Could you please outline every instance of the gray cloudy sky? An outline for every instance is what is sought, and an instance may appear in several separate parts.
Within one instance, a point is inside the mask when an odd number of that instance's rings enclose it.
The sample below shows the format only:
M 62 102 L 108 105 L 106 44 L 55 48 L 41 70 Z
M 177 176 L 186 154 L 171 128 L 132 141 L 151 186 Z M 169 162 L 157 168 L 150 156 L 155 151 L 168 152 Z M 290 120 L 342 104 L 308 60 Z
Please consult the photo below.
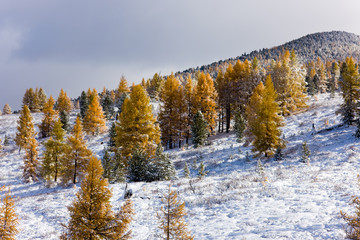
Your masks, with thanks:
M 333 0 L 301 0 L 296 1 L 282 0 L 224 0 L 220 1 L 204 0 L 103 0 L 53 0 L 0 0 L 0 110 L 6 102 L 14 109 L 20 109 L 23 94 L 27 88 L 42 87 L 48 95 L 53 95 L 56 99 L 61 87 L 72 97 L 80 95 L 81 91 L 89 88 L 95 88 L 99 91 L 105 86 L 110 89 L 114 89 L 123 73 L 130 83 L 141 81 L 142 77 L 149 78 L 157 71 L 164 75 L 173 72 L 210 63 L 222 59 L 238 56 L 245 52 L 279 45 L 307 34 L 324 31 L 339 30 L 360 34 L 360 2 L 356 0 L 337 1 Z

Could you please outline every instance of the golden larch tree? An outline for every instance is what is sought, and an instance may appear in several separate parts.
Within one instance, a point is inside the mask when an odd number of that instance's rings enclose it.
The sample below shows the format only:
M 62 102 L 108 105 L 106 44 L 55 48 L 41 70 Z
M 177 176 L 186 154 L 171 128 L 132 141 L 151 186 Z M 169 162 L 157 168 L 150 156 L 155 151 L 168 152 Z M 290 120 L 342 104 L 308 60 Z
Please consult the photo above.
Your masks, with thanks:
M 1 201 L 0 212 L 0 239 L 5 240 L 14 240 L 16 239 L 16 235 L 19 231 L 18 230 L 18 218 L 14 208 L 14 200 L 11 196 L 10 187 L 7 192 Z M 4 189 L 4 187 L 3 186 L 0 190 L 0 191 Z
M 24 157 L 24 164 L 23 177 L 25 182 L 37 181 L 38 179 L 38 153 L 37 148 L 38 144 L 35 138 L 36 137 L 33 137 L 29 139 L 29 141 L 25 146 L 26 153 Z
M 59 174 L 63 169 L 63 162 L 65 157 L 65 153 L 67 150 L 67 146 L 64 141 L 64 137 L 66 133 L 62 126 L 60 119 L 56 121 L 52 130 L 50 139 L 45 142 L 45 150 L 43 155 L 42 168 L 42 176 L 48 181 L 52 181 L 57 182 Z
M 89 105 L 89 106 L 83 121 L 83 126 L 84 130 L 87 134 L 91 134 L 93 137 L 96 134 L 102 133 L 106 131 L 106 121 L 103 110 L 101 106 L 99 101 L 99 97 L 94 88 L 93 93 L 93 98 Z
M 134 85 L 129 97 L 125 99 L 122 107 L 122 111 L 116 124 L 116 145 L 120 150 L 124 157 L 129 157 L 136 146 L 147 151 L 151 155 L 155 154 L 156 146 L 160 141 L 160 131 L 152 112 L 152 107 L 150 104 L 150 99 L 141 85 Z
M 160 93 L 160 99 L 161 103 L 160 108 L 159 117 L 158 117 L 160 125 L 162 139 L 163 143 L 171 149 L 175 145 L 177 141 L 181 142 L 185 134 L 186 128 L 186 122 L 183 120 L 187 113 L 184 90 L 180 85 L 179 80 L 175 78 L 173 74 L 168 76 Z
M 62 89 L 61 88 L 57 101 L 56 108 L 59 112 L 64 111 L 69 113 L 72 110 L 73 106 L 73 105 L 70 98 L 68 97 L 66 92 Z
M 162 201 L 163 205 L 157 215 L 160 222 L 159 228 L 161 229 L 163 233 L 160 237 L 167 240 L 173 239 L 190 240 L 195 239 L 191 235 L 187 228 L 187 225 L 185 221 L 185 217 L 187 214 L 185 208 L 185 202 L 178 201 L 178 196 L 176 190 L 171 190 L 171 186 L 169 185 L 168 193 L 164 194 Z
M 20 152 L 22 148 L 26 146 L 29 142 L 30 138 L 33 138 L 35 134 L 33 119 L 31 115 L 30 111 L 27 105 L 24 105 L 20 113 L 19 120 L 16 122 L 18 123 L 16 136 L 15 139 L 16 144 L 19 148 L 19 152 Z
M 71 136 L 68 137 L 67 142 L 68 147 L 67 148 L 66 155 L 64 159 L 61 174 L 63 183 L 66 184 L 71 180 L 74 185 L 78 180 L 83 178 L 84 172 L 89 159 L 92 154 L 92 152 L 87 148 L 86 143 L 84 139 L 84 135 L 81 120 L 79 116 L 76 119 L 75 125 L 72 130 Z
M 127 80 L 126 80 L 125 76 L 121 76 L 119 84 L 115 95 L 115 100 L 116 98 L 115 102 L 118 102 L 121 98 L 123 94 L 130 92 L 130 90 L 128 86 Z
M 268 75 L 264 86 L 262 82 L 254 89 L 254 92 L 250 99 L 249 103 L 246 109 L 248 124 L 248 139 L 253 142 L 253 147 L 252 151 L 265 154 L 265 156 L 273 155 L 276 149 L 284 147 L 284 142 L 280 139 L 281 133 L 280 127 L 283 126 L 283 117 L 279 115 L 280 111 L 279 106 L 276 100 L 277 98 L 277 94 L 273 85 L 270 74 Z
M 65 226 L 66 231 L 62 234 L 61 239 L 108 239 L 113 240 L 130 238 L 130 232 L 128 228 L 132 218 L 133 213 L 131 200 L 127 200 L 124 206 L 119 213 L 114 213 L 111 208 L 110 199 L 112 194 L 110 189 L 108 187 L 108 181 L 102 177 L 103 171 L 100 160 L 93 156 L 91 156 L 86 168 L 86 175 L 81 184 L 81 188 L 77 194 L 75 199 L 71 206 L 67 207 L 70 213 L 70 220 L 69 224 Z
M 194 116 L 200 110 L 203 114 L 205 119 L 208 124 L 210 132 L 214 131 L 216 124 L 216 103 L 217 93 L 215 89 L 213 80 L 209 74 L 205 75 L 202 71 L 199 75 L 197 84 L 194 91 Z
M 52 96 L 51 95 L 45 104 L 42 111 L 44 115 L 43 114 L 43 119 L 40 126 L 39 125 L 40 133 L 40 134 L 42 138 L 49 137 L 50 133 L 51 132 L 55 122 L 56 122 L 57 118 L 57 114 L 58 114 L 56 110 L 54 110 L 54 106 L 55 102 Z

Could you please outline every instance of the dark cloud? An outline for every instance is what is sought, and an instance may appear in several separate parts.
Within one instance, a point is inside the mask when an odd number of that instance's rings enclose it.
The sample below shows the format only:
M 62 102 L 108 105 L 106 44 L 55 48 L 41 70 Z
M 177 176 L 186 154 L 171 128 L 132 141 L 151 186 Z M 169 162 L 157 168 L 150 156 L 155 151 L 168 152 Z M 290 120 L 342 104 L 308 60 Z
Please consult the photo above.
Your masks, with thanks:
M 332 0 L 305 1 L 267 0 L 248 1 L 228 0 L 222 1 L 194 0 L 140 0 L 126 1 L 120 0 L 98 1 L 94 0 L 60 1 L 35 0 L 31 1 L 6 0 L 1 2 L 0 13 L 0 79 L 1 83 L 0 106 L 8 102 L 17 108 L 20 106 L 22 95 L 27 87 L 44 87 L 48 94 L 57 95 L 61 87 L 66 89 L 73 97 L 89 87 L 101 89 L 104 85 L 113 89 L 117 84 L 121 74 L 125 74 L 130 82 L 139 82 L 142 77 L 149 77 L 159 70 L 164 74 L 213 62 L 222 59 L 238 56 L 245 52 L 275 46 L 310 33 L 322 31 L 339 30 L 360 33 L 358 25 L 360 18 L 357 12 L 360 4 L 354 0 L 340 2 Z

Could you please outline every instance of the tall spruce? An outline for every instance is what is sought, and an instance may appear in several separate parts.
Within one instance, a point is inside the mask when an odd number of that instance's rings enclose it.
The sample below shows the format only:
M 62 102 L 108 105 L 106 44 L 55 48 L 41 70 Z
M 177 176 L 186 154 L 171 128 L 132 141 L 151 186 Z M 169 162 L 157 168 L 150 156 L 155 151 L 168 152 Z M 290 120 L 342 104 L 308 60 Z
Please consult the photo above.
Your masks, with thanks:
M 89 161 L 86 168 L 86 175 L 81 184 L 81 188 L 76 195 L 76 198 L 68 209 L 70 213 L 70 220 L 67 226 L 65 224 L 65 230 L 60 239 L 108 239 L 112 240 L 123 239 L 129 239 L 131 234 L 128 228 L 134 214 L 131 200 L 127 200 L 124 205 L 118 213 L 115 213 L 111 208 L 110 199 L 112 194 L 110 189 L 108 187 L 108 181 L 102 177 L 103 171 L 100 160 L 92 156 Z
M 82 119 L 84 118 L 88 109 L 89 104 L 87 94 L 86 95 L 85 91 L 82 91 L 80 98 L 79 105 L 80 103 L 80 114 Z
M 192 141 L 194 145 L 195 148 L 199 147 L 204 145 L 209 133 L 208 130 L 207 123 L 201 111 L 199 111 L 195 114 L 191 128 L 192 136 Z
M 62 128 L 67 132 L 71 131 L 70 130 L 70 124 L 69 113 L 65 111 L 61 111 L 59 114 L 59 118 L 62 124 Z
M 243 115 L 240 110 L 239 110 L 235 112 L 234 126 L 234 130 L 237 138 L 237 141 L 240 142 L 244 136 L 244 134 L 246 127 L 246 123 L 244 118 Z

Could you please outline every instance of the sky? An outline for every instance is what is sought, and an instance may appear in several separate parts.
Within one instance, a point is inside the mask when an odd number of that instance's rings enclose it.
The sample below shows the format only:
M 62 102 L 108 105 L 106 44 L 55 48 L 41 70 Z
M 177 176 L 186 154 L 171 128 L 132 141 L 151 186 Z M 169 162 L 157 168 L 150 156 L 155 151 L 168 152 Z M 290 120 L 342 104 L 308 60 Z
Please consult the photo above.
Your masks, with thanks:
M 99 92 L 104 87 L 111 89 L 116 88 L 122 75 L 126 77 L 130 85 L 151 77 L 158 71 L 163 75 L 211 63 L 223 59 L 231 58 L 263 48 L 270 48 L 312 33 L 336 30 L 351 32 L 360 35 L 360 1 L 354 0 L 337 1 L 333 0 L 301 0 L 296 1 L 282 0 L 224 0 L 220 1 L 210 0 L 105 0 L 101 1 L 95 0 L 0 0 L 0 111 L 5 103 L 9 103 L 13 110 L 20 109 L 23 95 L 27 88 L 43 88 L 48 96 L 57 97 L 62 87 L 70 97 L 78 97 L 83 89 L 96 88 Z

